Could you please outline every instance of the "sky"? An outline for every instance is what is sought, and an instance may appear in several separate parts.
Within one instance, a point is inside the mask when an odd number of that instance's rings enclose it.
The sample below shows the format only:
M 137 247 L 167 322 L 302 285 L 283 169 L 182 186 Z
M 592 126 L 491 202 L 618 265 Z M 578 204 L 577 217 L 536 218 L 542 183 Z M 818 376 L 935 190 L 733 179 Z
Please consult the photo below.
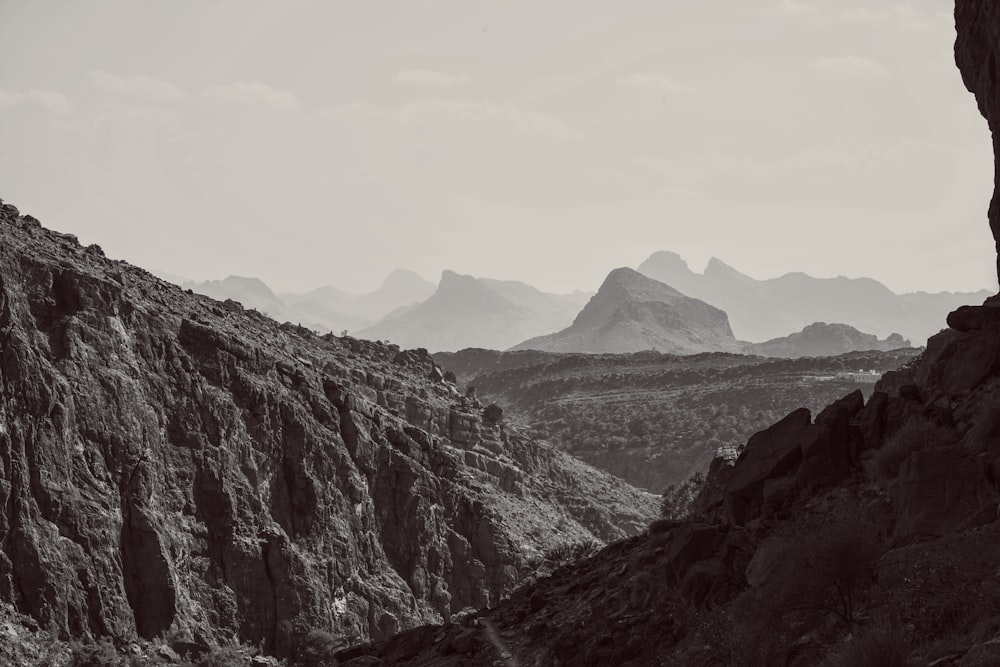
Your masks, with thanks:
M 140 266 L 195 280 L 254 275 L 280 291 L 305 291 L 324 284 L 359 293 L 373 289 L 395 268 L 409 268 L 434 281 L 444 268 L 481 277 L 522 280 L 547 291 L 595 290 L 611 268 L 637 265 L 658 249 L 678 252 L 699 272 L 713 255 L 757 279 L 799 270 L 818 276 L 872 276 L 898 292 L 996 289 L 994 250 L 986 218 L 993 173 L 989 132 L 954 64 L 951 3 L 940 0 L 874 3 L 850 0 L 602 0 L 442 0 L 362 2 L 355 0 L 0 0 L 0 197 L 52 227 Z

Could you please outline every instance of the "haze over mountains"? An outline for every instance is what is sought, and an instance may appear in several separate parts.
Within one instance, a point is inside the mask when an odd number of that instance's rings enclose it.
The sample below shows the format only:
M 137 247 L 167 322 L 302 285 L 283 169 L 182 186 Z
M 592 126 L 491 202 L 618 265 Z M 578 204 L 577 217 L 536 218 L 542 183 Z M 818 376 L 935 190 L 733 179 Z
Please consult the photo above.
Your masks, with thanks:
M 986 290 L 973 293 L 935 293 L 917 292 L 898 295 L 878 281 L 868 278 L 817 278 L 797 272 L 766 280 L 756 280 L 714 258 L 709 261 L 703 273 L 694 273 L 680 256 L 673 252 L 664 251 L 653 254 L 637 268 L 640 273 L 670 285 L 685 294 L 705 301 L 727 312 L 737 338 L 756 342 L 784 336 L 814 322 L 836 322 L 848 324 L 862 331 L 884 337 L 897 333 L 920 343 L 939 330 L 945 314 L 963 304 L 981 302 L 992 293 Z
M 221 300 L 232 299 L 249 308 L 253 308 L 281 322 L 286 321 L 303 325 L 321 332 L 352 330 L 369 325 L 402 307 L 424 300 L 434 292 L 436 286 L 412 271 L 397 269 L 388 276 L 379 288 L 372 292 L 360 294 L 351 293 L 332 286 L 323 286 L 302 294 L 291 293 L 278 295 L 260 279 L 235 276 L 230 276 L 222 280 L 212 280 L 201 282 L 185 282 L 181 285 L 195 292 Z
M 546 294 L 524 283 L 476 278 L 445 270 L 437 289 L 426 301 L 402 310 L 373 326 L 357 332 L 360 337 L 380 340 L 385 339 L 404 347 L 423 347 L 436 351 L 452 351 L 470 347 L 505 349 L 528 338 L 560 329 L 570 323 L 590 296 L 580 291 L 567 295 Z
M 855 350 L 887 350 L 921 343 L 938 329 L 943 317 L 960 304 L 984 300 L 990 292 L 897 294 L 871 278 L 816 278 L 800 272 L 765 280 L 753 279 L 713 257 L 702 274 L 692 271 L 679 255 L 664 250 L 653 254 L 635 270 L 622 268 L 611 271 L 592 303 L 590 293 L 550 294 L 522 282 L 475 277 L 445 270 L 437 286 L 409 270 L 396 270 L 373 293 L 357 294 L 329 285 L 303 293 L 277 293 L 259 279 L 234 276 L 219 281 L 185 282 L 183 286 L 220 300 L 233 299 L 273 317 L 324 332 L 345 330 L 364 338 L 389 341 L 407 348 L 425 348 L 434 352 L 467 348 L 526 349 L 566 352 L 627 353 L 648 350 L 680 354 L 721 351 L 781 357 L 834 355 Z

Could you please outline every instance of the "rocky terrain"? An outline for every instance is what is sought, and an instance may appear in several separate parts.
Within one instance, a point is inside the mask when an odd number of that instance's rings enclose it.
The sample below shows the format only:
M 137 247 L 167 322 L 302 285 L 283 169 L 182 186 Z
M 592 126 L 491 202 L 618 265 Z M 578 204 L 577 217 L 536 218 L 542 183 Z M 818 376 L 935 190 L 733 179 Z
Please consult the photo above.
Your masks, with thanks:
M 665 251 L 654 253 L 638 267 L 638 272 L 670 285 L 683 293 L 711 304 L 727 313 L 735 335 L 740 339 L 756 342 L 782 337 L 818 321 L 843 323 L 884 338 L 896 332 L 915 341 L 923 341 L 939 330 L 947 313 L 963 304 L 980 302 L 990 295 L 985 290 L 974 293 L 894 293 L 881 283 L 869 278 L 816 278 L 803 273 L 791 273 L 772 279 L 758 280 L 744 274 L 715 258 L 709 261 L 703 273 L 694 273 L 678 254 Z
M 596 555 L 575 561 L 516 593 L 508 600 L 452 625 L 418 628 L 380 644 L 358 647 L 342 657 L 367 656 L 364 664 L 453 665 L 822 665 L 826 667 L 902 665 L 979 667 L 1000 664 L 1000 583 L 995 575 L 1000 549 L 1000 307 L 968 305 L 947 315 L 948 328 L 930 338 L 925 351 L 911 365 L 885 374 L 867 400 L 859 390 L 846 395 L 817 412 L 799 408 L 750 438 L 734 463 L 717 457 L 685 519 L 655 521 L 644 535 L 611 545 Z M 995 68 L 1000 43 L 1000 11 L 994 3 L 982 0 L 956 1 L 956 60 L 992 129 L 1000 121 Z M 998 221 L 996 205 L 990 209 L 990 223 Z
M 625 353 L 649 350 L 677 354 L 691 354 L 710 351 L 736 351 L 739 346 L 730 329 L 726 313 L 703 302 L 686 296 L 669 286 L 646 277 L 629 268 L 619 268 L 610 272 L 598 291 L 568 327 L 555 333 L 530 339 L 513 346 L 511 350 L 536 350 L 553 352 L 604 353 Z
M 452 351 L 472 346 L 505 349 L 526 338 L 560 329 L 570 322 L 590 296 L 581 292 L 565 295 L 547 294 L 521 282 L 485 279 L 444 271 L 436 291 L 425 301 L 397 312 L 374 325 L 358 332 L 358 336 L 378 340 L 387 340 L 405 347 L 423 347 L 433 351 Z
M 309 631 L 320 630 L 344 643 L 380 640 L 421 623 L 446 621 L 462 609 L 493 606 L 516 585 L 540 554 L 568 541 L 617 539 L 642 529 L 657 501 L 507 426 L 473 396 L 460 395 L 427 353 L 312 331 L 177 288 L 131 265 L 105 258 L 99 246 L 81 247 L 73 237 L 46 230 L 34 219 L 2 203 L 0 225 L 0 599 L 4 651 L 39 641 L 108 639 L 120 650 L 141 641 L 160 642 L 164 656 L 176 646 L 199 649 L 240 641 L 275 656 L 293 656 Z M 15 664 L 22 658 L 0 652 L 0 661 Z
M 754 433 L 802 405 L 816 411 L 835 399 L 858 388 L 868 396 L 881 372 L 898 368 L 913 359 L 917 350 L 854 353 L 828 358 L 781 360 L 720 353 L 679 356 L 647 352 L 628 355 L 591 355 L 547 353 L 530 351 L 502 352 L 473 349 L 434 355 L 441 367 L 455 373 L 461 385 L 473 385 L 484 399 L 495 401 L 507 407 L 507 415 L 589 463 L 656 493 L 705 469 L 720 448 L 737 448 Z
M 791 358 L 833 356 L 856 351 L 878 350 L 887 351 L 911 347 L 910 341 L 895 333 L 882 340 L 878 339 L 875 335 L 863 333 L 848 325 L 835 323 L 816 322 L 805 327 L 802 331 L 760 343 L 747 343 L 743 349 L 743 353 L 770 357 Z

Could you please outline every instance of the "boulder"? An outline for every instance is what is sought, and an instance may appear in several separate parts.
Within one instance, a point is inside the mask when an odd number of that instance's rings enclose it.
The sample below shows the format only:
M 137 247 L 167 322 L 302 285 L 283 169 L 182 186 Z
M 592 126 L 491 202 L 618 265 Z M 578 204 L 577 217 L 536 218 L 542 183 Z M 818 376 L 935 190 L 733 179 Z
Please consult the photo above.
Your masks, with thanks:
M 988 523 L 996 519 L 997 493 L 989 483 L 986 464 L 977 457 L 953 448 L 913 452 L 902 464 L 893 491 L 893 503 L 897 510 L 896 539 L 914 536 L 939 536 L 978 524 Z
M 736 462 L 733 472 L 726 484 L 724 507 L 725 516 L 730 524 L 740 525 L 760 514 L 762 503 L 763 484 L 768 479 L 780 477 L 796 469 L 803 458 L 799 441 L 810 425 L 810 411 L 801 407 L 767 429 L 756 434 L 750 438 L 744 451 Z

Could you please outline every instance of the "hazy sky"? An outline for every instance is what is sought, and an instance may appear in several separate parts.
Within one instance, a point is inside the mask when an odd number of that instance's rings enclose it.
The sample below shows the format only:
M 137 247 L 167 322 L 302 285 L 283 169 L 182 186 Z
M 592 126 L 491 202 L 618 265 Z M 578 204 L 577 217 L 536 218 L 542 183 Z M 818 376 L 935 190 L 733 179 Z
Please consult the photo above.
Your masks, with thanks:
M 383 2 L 279 0 L 0 0 L 0 196 L 52 227 L 102 245 L 108 255 L 194 279 L 252 274 L 283 291 L 332 284 L 355 292 L 373 288 L 394 267 L 410 268 L 435 281 L 443 268 L 484 277 L 520 279 L 552 292 L 596 288 L 610 268 L 637 264 L 658 249 L 679 251 L 697 271 L 712 255 L 760 279 L 798 270 L 821 276 L 872 276 L 898 291 L 995 289 L 993 249 L 985 214 L 992 188 L 992 156 L 986 127 L 953 62 L 951 3 L 941 0 L 899 3 L 846 0 L 531 0 Z

